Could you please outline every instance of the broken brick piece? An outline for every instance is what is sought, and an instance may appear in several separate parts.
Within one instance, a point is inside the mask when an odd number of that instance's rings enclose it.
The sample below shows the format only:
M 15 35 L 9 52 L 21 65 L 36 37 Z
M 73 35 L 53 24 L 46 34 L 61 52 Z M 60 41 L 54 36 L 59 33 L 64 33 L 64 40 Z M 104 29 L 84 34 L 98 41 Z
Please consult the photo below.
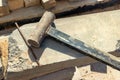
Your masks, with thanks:
M 0 0 L 0 16 L 3 16 L 9 14 L 9 10 L 7 2 L 7 0 Z
M 2 73 L 5 80 L 7 76 L 8 60 L 8 38 L 6 37 L 0 37 L 0 54 L 2 67 Z
M 42 5 L 45 9 L 49 9 L 55 7 L 56 5 L 56 0 L 41 0 Z

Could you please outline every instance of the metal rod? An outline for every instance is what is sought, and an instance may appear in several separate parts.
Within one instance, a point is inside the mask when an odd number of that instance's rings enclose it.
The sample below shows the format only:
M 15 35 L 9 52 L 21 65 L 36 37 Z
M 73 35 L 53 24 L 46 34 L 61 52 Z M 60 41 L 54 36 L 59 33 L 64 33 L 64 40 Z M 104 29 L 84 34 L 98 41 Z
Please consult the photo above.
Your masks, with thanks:
M 28 43 L 21 30 L 20 29 L 19 25 L 18 25 L 16 21 L 15 24 L 18 30 L 24 41 L 27 46 L 31 52 L 34 58 L 36 63 L 37 63 L 38 66 L 40 66 L 40 64 L 37 59 L 37 57 L 34 52 L 32 48 L 30 47 Z

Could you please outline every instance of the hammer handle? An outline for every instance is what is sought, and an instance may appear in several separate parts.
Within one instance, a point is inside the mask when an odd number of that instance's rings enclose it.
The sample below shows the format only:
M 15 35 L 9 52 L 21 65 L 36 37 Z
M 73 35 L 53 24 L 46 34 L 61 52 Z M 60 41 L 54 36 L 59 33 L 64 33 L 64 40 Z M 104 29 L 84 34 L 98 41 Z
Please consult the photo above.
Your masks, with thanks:
M 31 46 L 38 47 L 39 47 L 41 42 L 44 38 L 45 37 L 45 33 L 48 28 L 54 20 L 55 18 L 55 16 L 52 12 L 46 11 L 43 15 L 41 19 L 38 23 L 35 29 L 34 31 L 33 29 L 33 32 L 30 36 L 29 40 L 28 41 L 30 45 L 31 43 Z

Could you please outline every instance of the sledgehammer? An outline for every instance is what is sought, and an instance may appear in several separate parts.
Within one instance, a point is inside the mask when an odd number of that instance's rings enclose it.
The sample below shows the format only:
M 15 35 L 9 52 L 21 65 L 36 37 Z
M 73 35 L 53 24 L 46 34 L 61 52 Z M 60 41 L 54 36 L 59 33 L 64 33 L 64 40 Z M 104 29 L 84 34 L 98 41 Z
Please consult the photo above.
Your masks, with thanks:
M 93 58 L 111 66 L 119 70 L 120 70 L 120 60 L 116 57 L 110 54 L 99 50 L 95 48 L 90 46 L 83 42 L 79 40 L 75 39 L 68 35 L 52 27 L 51 28 L 51 23 L 54 21 L 55 17 L 55 16 L 52 12 L 46 11 L 42 17 L 40 21 L 35 29 L 35 31 L 34 29 L 31 35 L 29 40 L 28 38 L 28 43 L 32 45 L 30 46 L 39 47 L 41 43 L 44 39 L 46 36 L 50 36 L 59 41 L 72 47 L 78 51 L 79 51 L 83 54 L 85 54 Z

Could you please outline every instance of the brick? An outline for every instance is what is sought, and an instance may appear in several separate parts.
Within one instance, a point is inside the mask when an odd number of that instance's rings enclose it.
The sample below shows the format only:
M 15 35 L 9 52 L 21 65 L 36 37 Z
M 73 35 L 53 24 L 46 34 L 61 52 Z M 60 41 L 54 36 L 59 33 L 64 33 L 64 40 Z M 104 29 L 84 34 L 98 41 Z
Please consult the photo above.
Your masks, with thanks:
M 74 2 L 79 1 L 81 0 L 69 0 L 67 1 Z
M 29 7 L 33 6 L 40 5 L 40 0 L 24 0 L 25 6 L 25 7 Z
M 56 0 L 41 0 L 42 5 L 45 9 L 49 9 L 55 7 L 56 5 Z
M 24 1 L 22 0 L 8 0 L 8 4 L 9 8 L 11 11 L 25 7 L 24 6 Z
M 0 0 L 0 16 L 3 16 L 9 14 L 9 10 L 7 2 L 7 0 Z
M 6 78 L 7 74 L 8 60 L 8 38 L 6 37 L 0 37 L 0 52 L 1 56 L 0 57 L 1 57 L 2 69 L 2 73 L 4 78 Z

